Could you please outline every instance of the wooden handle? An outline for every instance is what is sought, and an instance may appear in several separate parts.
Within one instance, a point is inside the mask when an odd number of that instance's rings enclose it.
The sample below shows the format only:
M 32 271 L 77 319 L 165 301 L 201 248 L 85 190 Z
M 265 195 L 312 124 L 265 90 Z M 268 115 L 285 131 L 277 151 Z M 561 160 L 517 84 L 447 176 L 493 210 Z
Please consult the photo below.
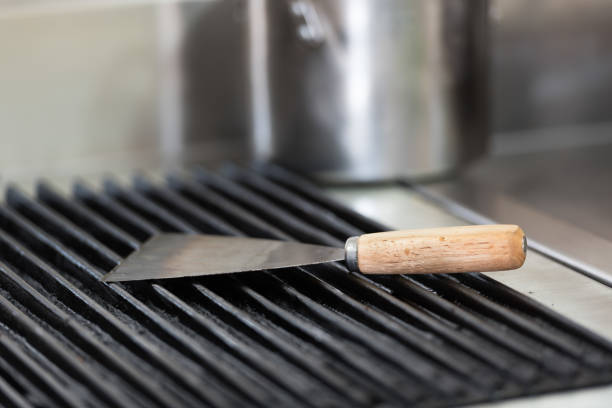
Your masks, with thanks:
M 346 249 L 348 267 L 366 274 L 405 274 L 438 273 L 478 272 L 506 270 L 519 268 L 523 264 L 526 254 L 526 240 L 522 229 L 515 225 L 476 225 L 456 227 L 397 231 L 367 234 L 349 239 Z

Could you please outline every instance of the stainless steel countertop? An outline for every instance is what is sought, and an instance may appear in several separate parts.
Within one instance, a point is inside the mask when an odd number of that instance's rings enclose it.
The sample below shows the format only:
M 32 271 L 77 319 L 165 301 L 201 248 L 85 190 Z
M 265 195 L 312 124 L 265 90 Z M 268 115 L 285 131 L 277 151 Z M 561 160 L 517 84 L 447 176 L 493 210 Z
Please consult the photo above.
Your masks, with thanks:
M 487 273 L 487 275 L 523 293 L 612 341 L 612 320 L 609 315 L 612 308 L 612 289 L 538 253 L 530 251 L 524 266 L 517 270 Z M 326 189 L 331 196 L 359 212 L 391 227 L 399 229 L 414 228 L 441 227 L 466 224 L 466 222 L 434 204 L 412 189 L 392 185 L 383 186 L 334 187 Z M 608 407 L 612 398 L 612 386 L 605 386 L 586 390 L 552 394 L 546 396 L 522 398 L 499 403 L 478 405 L 480 407 L 502 407 L 506 408 L 537 407 Z

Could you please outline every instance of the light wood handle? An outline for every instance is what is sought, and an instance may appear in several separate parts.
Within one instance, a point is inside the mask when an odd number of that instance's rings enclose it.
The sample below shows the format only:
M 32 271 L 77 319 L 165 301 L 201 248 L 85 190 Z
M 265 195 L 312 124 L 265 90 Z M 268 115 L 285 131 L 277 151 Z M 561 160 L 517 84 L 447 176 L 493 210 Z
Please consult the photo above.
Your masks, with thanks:
M 348 239 L 346 249 L 347 263 L 350 269 L 359 271 L 366 274 L 405 274 L 479 272 L 506 270 L 519 268 L 523 264 L 526 254 L 526 240 L 522 229 L 515 225 L 476 225 L 456 227 L 397 231 L 368 234 Z

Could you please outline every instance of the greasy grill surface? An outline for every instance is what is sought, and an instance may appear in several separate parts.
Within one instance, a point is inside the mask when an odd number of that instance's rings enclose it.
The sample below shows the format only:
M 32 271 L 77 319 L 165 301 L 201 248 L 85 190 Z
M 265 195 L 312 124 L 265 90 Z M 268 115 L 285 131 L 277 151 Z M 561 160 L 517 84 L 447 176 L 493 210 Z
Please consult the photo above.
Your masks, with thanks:
M 330 201 L 313 186 L 279 168 L 265 167 L 255 172 L 229 166 L 220 175 L 198 170 L 190 177 L 170 177 L 160 185 L 138 176 L 129 188 L 108 179 L 101 191 L 76 182 L 73 197 L 65 197 L 43 182 L 32 199 L 13 186 L 6 191 L 6 202 L 0 209 L 0 403 L 10 406 L 80 407 L 231 406 L 435 406 L 454 405 L 612 382 L 612 345 L 527 298 L 480 274 L 369 278 L 348 272 L 342 263 L 284 270 L 169 281 L 105 284 L 98 279 L 158 231 L 197 232 L 297 240 L 316 244 L 341 245 L 347 237 L 384 228 Z

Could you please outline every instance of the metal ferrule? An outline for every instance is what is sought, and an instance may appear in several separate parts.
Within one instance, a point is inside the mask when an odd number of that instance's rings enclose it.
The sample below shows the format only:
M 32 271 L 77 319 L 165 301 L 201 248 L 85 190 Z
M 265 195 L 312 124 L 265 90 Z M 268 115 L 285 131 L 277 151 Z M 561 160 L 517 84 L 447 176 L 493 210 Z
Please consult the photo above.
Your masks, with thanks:
M 354 236 L 347 239 L 345 246 L 345 259 L 347 266 L 349 270 L 355 272 L 359 271 L 357 254 L 358 248 L 358 236 Z

